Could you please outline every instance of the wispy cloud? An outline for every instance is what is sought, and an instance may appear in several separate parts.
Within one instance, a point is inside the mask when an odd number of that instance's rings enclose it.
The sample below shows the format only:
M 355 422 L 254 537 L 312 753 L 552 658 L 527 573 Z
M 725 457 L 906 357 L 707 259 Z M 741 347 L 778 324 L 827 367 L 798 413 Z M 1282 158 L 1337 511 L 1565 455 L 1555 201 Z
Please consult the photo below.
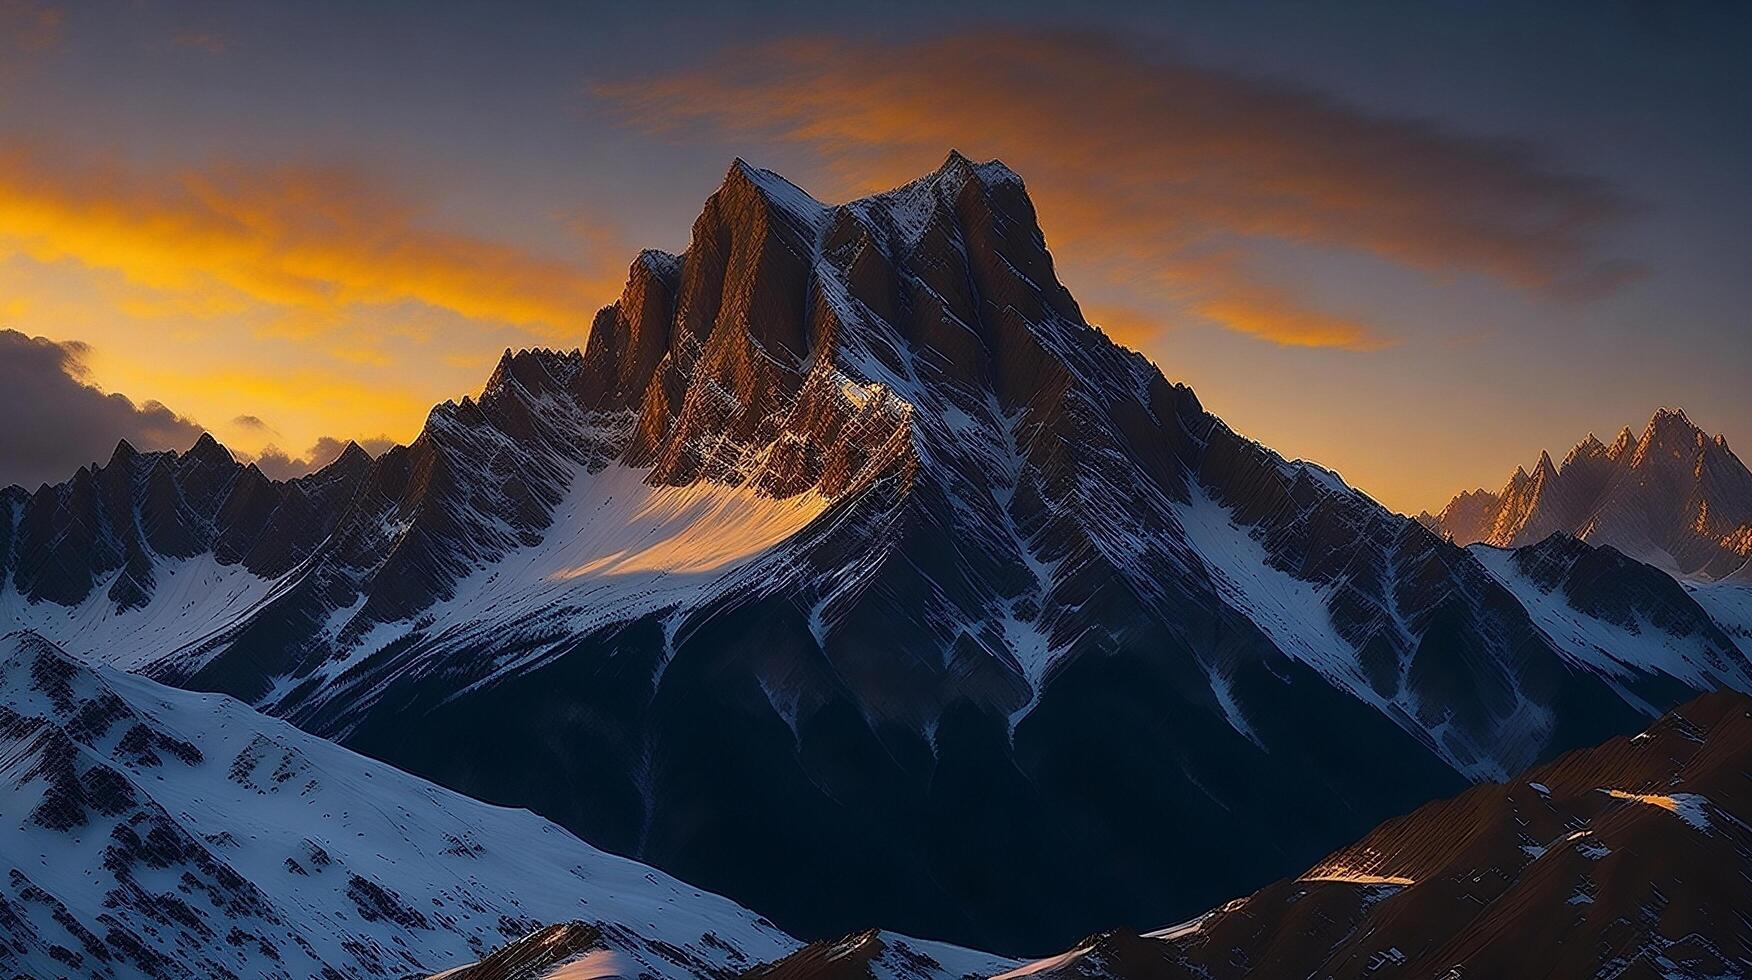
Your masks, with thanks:
M 1242 76 L 1097 35 L 986 30 L 906 43 L 795 40 L 749 49 L 681 72 L 598 86 L 594 94 L 633 124 L 682 137 L 705 132 L 802 144 L 822 156 L 844 195 L 885 187 L 931 167 L 951 145 L 977 157 L 1001 157 L 1027 177 L 1054 245 L 1117 283 L 1141 284 L 1178 309 L 1278 343 L 1373 350 L 1392 339 L 1361 319 L 1307 306 L 1263 274 L 1248 246 L 1264 241 L 1353 250 L 1440 277 L 1473 273 L 1543 296 L 1579 297 L 1609 289 L 1635 270 L 1602 254 L 1600 239 L 1627 211 L 1621 196 L 1600 180 L 1563 170 L 1522 144 L 1461 134 L 1428 121 L 1383 116 L 1289 83 Z
M 234 316 L 247 306 L 279 310 L 282 329 L 318 329 L 352 308 L 417 303 L 470 318 L 554 333 L 577 333 L 598 305 L 618 293 L 622 256 L 599 256 L 596 264 L 551 258 L 505 243 L 435 226 L 427 209 L 395 189 L 346 170 L 314 168 L 255 169 L 233 166 L 150 174 L 113 167 L 82 167 L 42 152 L 0 152 L 0 258 L 16 253 L 43 262 L 68 260 L 117 273 L 185 313 Z

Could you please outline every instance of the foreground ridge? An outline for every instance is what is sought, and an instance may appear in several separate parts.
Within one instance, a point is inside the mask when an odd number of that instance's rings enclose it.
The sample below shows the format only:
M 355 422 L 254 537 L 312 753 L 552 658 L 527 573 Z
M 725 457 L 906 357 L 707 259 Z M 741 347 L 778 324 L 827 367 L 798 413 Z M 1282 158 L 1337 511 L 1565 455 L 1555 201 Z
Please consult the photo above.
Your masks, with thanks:
M 1636 736 L 1573 752 L 1506 783 L 1483 785 L 1392 820 L 1305 871 L 1176 926 L 1142 934 L 1120 931 L 1094 935 L 1063 954 L 1017 966 L 999 976 L 1037 980 L 1169 980 L 1173 978 L 1430 977 L 1583 976 L 1713 978 L 1743 976 L 1752 970 L 1752 927 L 1743 914 L 1752 898 L 1752 715 L 1752 697 L 1725 692 L 1699 698 Z M 795 980 L 879 976 L 874 972 L 842 972 L 806 948 L 768 971 Z
M 0 823 L 0 962 L 24 975 L 47 978 L 323 978 L 404 977 L 472 958 L 544 921 L 587 916 L 600 942 L 643 976 L 682 978 L 728 976 L 795 947 L 795 942 L 752 913 L 645 867 L 598 851 L 531 813 L 493 807 L 454 794 L 258 714 L 232 699 L 169 689 L 146 679 L 85 666 L 34 633 L 0 637 L 0 794 L 7 802 Z

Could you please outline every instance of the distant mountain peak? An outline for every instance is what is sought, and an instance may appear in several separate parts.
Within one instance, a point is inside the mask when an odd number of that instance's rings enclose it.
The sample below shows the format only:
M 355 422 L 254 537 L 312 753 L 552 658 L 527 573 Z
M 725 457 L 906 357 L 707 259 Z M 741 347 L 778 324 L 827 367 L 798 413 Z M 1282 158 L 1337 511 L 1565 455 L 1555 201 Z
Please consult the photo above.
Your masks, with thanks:
M 1558 468 L 1560 474 L 1573 471 L 1579 467 L 1603 465 L 1608 459 L 1609 449 L 1591 432 L 1586 438 L 1571 449 Z
M 349 439 L 346 444 L 333 462 L 349 466 L 357 465 L 370 462 L 373 457 L 355 440 Z
M 210 433 L 203 431 L 194 444 L 184 455 L 206 465 L 226 465 L 234 462 L 234 455 Z
M 1615 459 L 1629 452 L 1634 452 L 1639 440 L 1629 425 L 1625 425 L 1620 431 L 1608 451 L 1608 455 Z
M 1591 435 L 1568 454 L 1561 469 L 1552 470 L 1549 453 L 1542 451 L 1532 476 L 1519 466 L 1502 491 L 1483 501 L 1470 494 L 1457 495 L 1433 524 L 1462 544 L 1481 541 L 1503 548 L 1531 544 L 1553 531 L 1565 531 L 1596 544 L 1606 544 L 1677 574 L 1714 578 L 1732 574 L 1744 563 L 1740 529 L 1752 521 L 1752 474 L 1728 449 L 1724 435 L 1708 436 L 1681 408 L 1663 407 L 1652 414 L 1640 437 L 1626 425 L 1608 448 Z
M 125 463 L 139 457 L 139 453 L 126 438 L 118 441 L 111 456 L 110 465 L 115 465 L 119 463 Z

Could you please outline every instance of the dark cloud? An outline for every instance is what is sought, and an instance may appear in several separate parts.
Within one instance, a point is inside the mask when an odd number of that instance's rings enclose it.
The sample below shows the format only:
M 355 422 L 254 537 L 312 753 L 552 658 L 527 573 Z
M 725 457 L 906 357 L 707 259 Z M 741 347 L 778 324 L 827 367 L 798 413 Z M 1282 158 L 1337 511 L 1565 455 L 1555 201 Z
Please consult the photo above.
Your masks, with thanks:
M 17 483 L 33 489 L 44 482 L 63 482 L 81 465 L 108 460 L 118 441 L 124 439 L 141 451 L 189 448 L 201 434 L 201 427 L 153 400 L 137 405 L 121 393 L 107 393 L 88 382 L 84 361 L 89 347 L 78 341 L 59 342 L 0 329 L 0 486 Z
M 349 440 L 323 435 L 301 457 L 293 457 L 273 444 L 268 446 L 252 461 L 265 475 L 277 480 L 292 479 L 319 470 L 339 457 Z M 374 458 L 398 444 L 387 436 L 353 439 Z

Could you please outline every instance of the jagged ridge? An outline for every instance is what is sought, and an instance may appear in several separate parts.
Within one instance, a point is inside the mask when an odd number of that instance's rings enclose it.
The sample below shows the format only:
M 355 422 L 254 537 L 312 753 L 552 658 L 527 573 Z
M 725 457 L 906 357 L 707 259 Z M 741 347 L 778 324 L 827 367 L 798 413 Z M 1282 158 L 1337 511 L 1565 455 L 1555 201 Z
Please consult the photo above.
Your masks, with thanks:
M 1561 465 L 1554 465 L 1548 452 L 1542 454 L 1532 473 L 1520 468 L 1497 494 L 1481 489 L 1460 494 L 1438 515 L 1420 517 L 1425 523 L 1462 544 L 1481 542 L 1502 548 L 1534 544 L 1558 530 L 1595 544 L 1606 545 L 1677 575 L 1716 579 L 1732 576 L 1752 559 L 1752 474 L 1729 448 L 1724 436 L 1710 436 L 1691 422 L 1682 410 L 1662 408 L 1652 416 L 1640 438 L 1626 426 L 1608 447 L 1591 434 L 1569 452 Z

